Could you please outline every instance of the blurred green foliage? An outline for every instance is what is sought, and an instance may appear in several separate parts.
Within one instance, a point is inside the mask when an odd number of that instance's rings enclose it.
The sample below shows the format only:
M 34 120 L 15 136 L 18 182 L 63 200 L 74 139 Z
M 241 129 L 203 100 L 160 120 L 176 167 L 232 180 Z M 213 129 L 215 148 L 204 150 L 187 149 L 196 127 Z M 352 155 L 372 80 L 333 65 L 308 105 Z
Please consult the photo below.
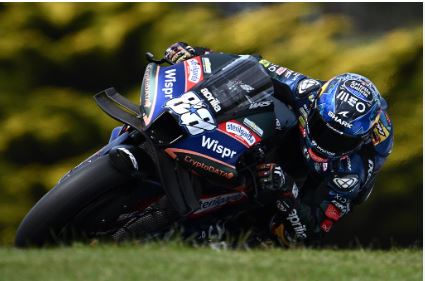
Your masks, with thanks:
M 355 32 L 349 18 L 336 14 L 320 14 L 319 4 L 291 3 L 266 5 L 224 16 L 216 4 L 136 3 L 4 3 L 0 7 L 0 235 L 0 243 L 11 243 L 18 223 L 33 204 L 49 189 L 54 186 L 59 177 L 107 142 L 110 130 L 118 124 L 99 110 L 90 96 L 103 89 L 112 86 L 136 103 L 145 64 L 144 53 L 149 50 L 159 56 L 172 42 L 185 41 L 195 46 L 206 46 L 218 51 L 243 54 L 256 52 L 271 61 L 316 78 L 325 80 L 343 72 L 356 72 L 372 78 L 390 105 L 389 113 L 393 121 L 395 130 L 395 144 L 393 153 L 384 167 L 372 196 L 351 216 L 341 222 L 329 239 L 357 236 L 367 242 L 373 238 L 386 239 L 393 238 L 404 243 L 422 239 L 422 55 L 423 41 L 421 24 L 405 26 L 374 35 L 362 35 Z

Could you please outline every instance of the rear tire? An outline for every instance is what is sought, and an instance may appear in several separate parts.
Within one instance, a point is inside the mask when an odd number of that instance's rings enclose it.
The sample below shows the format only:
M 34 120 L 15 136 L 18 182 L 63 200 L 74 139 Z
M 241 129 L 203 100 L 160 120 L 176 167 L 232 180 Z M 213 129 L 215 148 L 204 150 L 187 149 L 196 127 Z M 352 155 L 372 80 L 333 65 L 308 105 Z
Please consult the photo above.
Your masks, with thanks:
M 112 166 L 108 155 L 99 158 L 84 168 L 78 171 L 57 185 L 41 198 L 25 217 L 18 228 L 15 241 L 15 245 L 19 247 L 40 246 L 57 243 L 60 232 L 77 214 L 97 198 L 117 186 L 122 185 L 130 181 L 129 176 L 120 172 Z

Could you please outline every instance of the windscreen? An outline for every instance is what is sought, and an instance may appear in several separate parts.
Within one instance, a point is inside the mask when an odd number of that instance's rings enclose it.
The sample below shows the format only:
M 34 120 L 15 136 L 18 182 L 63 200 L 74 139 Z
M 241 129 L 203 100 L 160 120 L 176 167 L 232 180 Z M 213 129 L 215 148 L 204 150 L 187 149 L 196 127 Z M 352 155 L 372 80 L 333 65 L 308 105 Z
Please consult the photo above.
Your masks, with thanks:
M 230 63 L 207 80 L 197 85 L 195 89 L 201 93 L 210 103 L 214 108 L 217 116 L 230 113 L 237 114 L 237 112 L 246 111 L 247 109 L 270 105 L 271 103 L 268 99 L 273 93 L 273 87 L 271 79 L 265 72 L 265 70 L 259 65 L 258 60 L 251 56 L 241 56 Z

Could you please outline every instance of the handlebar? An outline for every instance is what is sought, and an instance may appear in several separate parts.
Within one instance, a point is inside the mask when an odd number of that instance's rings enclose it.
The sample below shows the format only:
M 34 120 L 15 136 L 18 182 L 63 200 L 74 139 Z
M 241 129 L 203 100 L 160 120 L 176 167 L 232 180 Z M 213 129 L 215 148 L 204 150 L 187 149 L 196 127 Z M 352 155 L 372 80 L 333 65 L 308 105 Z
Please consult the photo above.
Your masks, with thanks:
M 146 59 L 150 62 L 152 62 L 157 64 L 168 63 L 171 65 L 173 65 L 173 63 L 164 57 L 159 60 L 155 58 L 155 57 L 152 53 L 148 52 L 145 53 Z

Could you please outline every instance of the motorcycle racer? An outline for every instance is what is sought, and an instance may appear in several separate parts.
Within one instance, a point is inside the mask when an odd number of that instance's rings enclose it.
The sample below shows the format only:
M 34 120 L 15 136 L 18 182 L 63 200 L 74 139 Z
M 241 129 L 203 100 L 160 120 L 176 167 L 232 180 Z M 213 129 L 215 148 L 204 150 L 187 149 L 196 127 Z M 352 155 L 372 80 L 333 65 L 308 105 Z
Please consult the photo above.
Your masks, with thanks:
M 257 179 L 262 192 L 274 194 L 274 213 L 270 219 L 270 232 L 280 244 L 288 246 L 299 243 L 309 243 L 321 238 L 332 229 L 334 224 L 349 213 L 355 206 L 365 201 L 372 191 L 377 174 L 391 152 L 393 144 L 393 129 L 391 121 L 387 113 L 387 104 L 373 83 L 367 78 L 358 74 L 346 73 L 338 75 L 326 81 L 314 79 L 258 57 L 258 61 L 272 79 L 275 91 L 275 97 L 291 107 L 298 118 L 298 126 L 284 136 L 279 137 L 279 120 L 276 120 L 276 141 L 266 152 L 265 161 L 257 166 Z M 169 47 L 165 53 L 165 58 L 172 63 L 177 63 L 195 56 L 212 52 L 205 48 L 194 48 L 185 43 L 179 42 Z

